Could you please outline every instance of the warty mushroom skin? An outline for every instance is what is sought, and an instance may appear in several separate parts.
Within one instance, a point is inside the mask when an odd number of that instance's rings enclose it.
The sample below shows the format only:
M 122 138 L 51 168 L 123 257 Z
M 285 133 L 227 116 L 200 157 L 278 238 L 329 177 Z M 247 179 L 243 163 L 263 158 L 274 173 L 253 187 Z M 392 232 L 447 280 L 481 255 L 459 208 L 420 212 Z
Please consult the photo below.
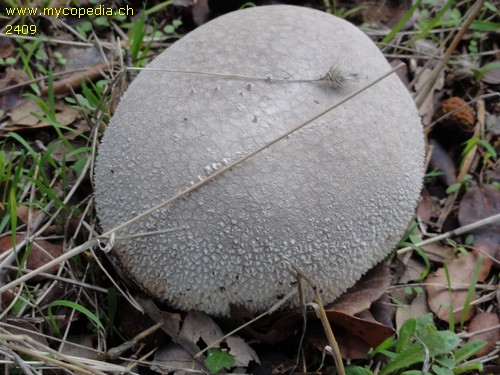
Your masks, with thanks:
M 241 304 L 255 313 L 269 308 L 295 287 L 295 281 L 283 261 L 288 258 L 316 282 L 326 303 L 331 302 L 386 256 L 400 238 L 413 214 L 421 188 L 424 148 L 421 124 L 413 100 L 395 74 L 183 198 L 118 232 L 117 236 L 178 227 L 188 227 L 171 233 L 119 241 L 113 250 L 117 260 L 136 283 L 153 296 L 180 309 L 194 309 L 221 316 L 229 315 L 229 304 Z M 95 169 L 95 195 L 97 212 L 104 232 L 174 195 L 213 172 L 278 136 L 370 81 L 390 70 L 390 66 L 372 41 L 358 29 L 346 21 L 316 10 L 281 5 L 245 9 L 222 16 L 198 28 L 175 43 L 153 61 L 148 67 L 231 74 L 289 80 L 316 79 L 325 75 L 332 66 L 347 77 L 356 77 L 335 88 L 323 82 L 280 82 L 153 71 L 142 71 L 127 90 L 102 140 Z M 299 303 L 296 297 L 285 305 L 292 308 Z

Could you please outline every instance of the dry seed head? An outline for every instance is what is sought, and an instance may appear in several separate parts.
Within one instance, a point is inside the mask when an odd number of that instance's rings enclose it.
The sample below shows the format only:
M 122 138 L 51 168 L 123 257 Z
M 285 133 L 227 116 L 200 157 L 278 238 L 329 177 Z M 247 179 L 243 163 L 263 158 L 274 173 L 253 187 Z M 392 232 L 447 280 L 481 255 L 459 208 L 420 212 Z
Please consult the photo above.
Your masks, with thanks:
M 353 74 L 345 72 L 345 70 L 339 66 L 335 65 L 332 65 L 324 76 L 322 77 L 321 81 L 325 82 L 331 85 L 335 89 L 343 89 L 347 84 L 356 80 L 358 74 Z

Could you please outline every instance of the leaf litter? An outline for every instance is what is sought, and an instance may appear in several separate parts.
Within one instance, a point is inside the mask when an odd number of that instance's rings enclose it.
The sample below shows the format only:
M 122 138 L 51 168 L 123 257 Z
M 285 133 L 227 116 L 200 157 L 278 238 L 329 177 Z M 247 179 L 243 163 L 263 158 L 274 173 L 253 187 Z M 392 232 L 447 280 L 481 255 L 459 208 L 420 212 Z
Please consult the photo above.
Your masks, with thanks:
M 422 315 L 431 309 L 440 321 L 470 322 L 463 327 L 470 333 L 487 331 L 479 334 L 489 344 L 479 353 L 486 356 L 494 350 L 499 336 L 497 302 L 495 292 L 499 280 L 490 267 L 498 267 L 499 231 L 498 222 L 478 229 L 466 236 L 425 246 L 423 250 L 433 264 L 433 270 L 425 280 L 419 280 L 424 270 L 421 259 L 414 256 L 403 262 L 402 278 L 386 266 L 377 268 L 354 288 L 325 310 L 337 336 L 345 359 L 366 358 L 368 352 L 400 328 L 409 317 Z M 499 210 L 498 134 L 494 127 L 484 127 L 487 120 L 491 122 L 500 115 L 500 108 L 490 99 L 479 99 L 477 105 L 467 103 L 492 87 L 478 86 L 471 74 L 458 81 L 456 71 L 449 70 L 437 77 L 420 109 L 426 125 L 457 109 L 457 114 L 436 122 L 428 132 L 433 146 L 429 171 L 436 170 L 442 172 L 443 176 L 427 177 L 424 199 L 419 207 L 417 235 L 431 237 L 444 229 L 453 229 L 496 214 Z M 166 340 L 158 346 L 154 358 L 170 369 L 151 364 L 151 369 L 166 373 L 178 368 L 204 369 L 204 363 L 192 360 L 198 352 L 232 328 L 253 317 L 239 307 L 233 307 L 233 323 L 219 322 L 201 313 L 180 314 L 150 306 L 146 309 L 155 322 L 162 322 L 162 329 L 173 342 Z M 236 367 L 243 369 L 263 359 L 267 370 L 284 373 L 293 369 L 303 322 L 300 313 L 278 312 L 259 321 L 241 332 L 242 337 L 229 336 L 221 347 L 236 358 Z M 33 117 L 30 113 L 44 114 L 32 102 L 23 101 L 21 94 L 27 90 L 26 85 L 18 89 L 1 92 L 2 109 L 8 112 L 1 134 L 5 136 L 8 131 L 20 133 L 30 130 L 35 138 L 43 128 L 49 131 L 52 126 Z M 90 349 L 78 356 L 90 358 L 97 348 L 102 352 L 108 347 L 102 337 L 96 337 L 97 345 L 84 327 L 82 314 L 71 315 L 70 310 L 59 308 L 56 313 L 59 328 L 85 334 L 68 339 Z M 43 310 L 51 302 L 62 298 L 78 301 L 92 309 L 96 300 L 105 301 L 102 292 L 94 292 L 81 300 L 74 289 L 48 287 L 45 297 L 35 292 L 39 286 L 53 283 L 48 276 L 40 275 L 25 286 L 42 299 L 36 302 Z M 420 59 L 411 57 L 402 59 L 408 62 L 407 76 L 403 77 L 410 89 L 421 91 L 432 76 L 431 68 L 423 68 Z M 37 238 L 29 258 L 37 259 L 26 267 L 35 268 L 61 253 L 66 245 Z M 309 328 L 305 337 L 307 343 L 321 354 L 328 343 L 314 313 L 308 313 Z M 78 126 L 79 112 L 59 98 L 56 104 L 58 122 L 65 126 Z M 42 337 L 41 332 L 52 332 L 45 316 L 30 323 L 27 314 L 20 313 L 16 323 L 25 327 L 35 337 Z M 27 82 L 23 69 L 4 69 L 0 78 L 0 90 Z M 107 65 L 61 82 L 61 94 L 67 93 L 67 82 L 75 90 L 79 90 L 81 77 L 88 76 L 95 81 L 108 69 Z M 450 136 L 462 133 L 465 126 L 467 136 L 482 140 L 469 153 L 463 163 L 463 139 Z M 74 279 L 73 267 L 83 275 L 90 268 L 74 265 L 54 268 L 50 270 Z M 396 313 L 388 308 L 383 323 L 375 320 L 376 306 L 397 305 Z M 404 13 L 402 6 L 391 20 L 366 11 L 365 18 L 369 14 L 382 24 L 390 24 Z M 482 85 L 493 85 L 498 69 L 491 69 L 482 76 Z M 78 220 L 90 228 L 94 227 L 92 215 L 84 215 Z M 130 342 L 129 350 L 142 355 L 140 343 Z M 43 347 L 53 346 L 56 340 L 49 337 L 38 342 Z M 207 2 L 200 19 L 208 19 L 208 12 L 216 12 Z M 80 54 L 77 48 L 67 55 L 70 61 L 77 62 Z M 12 56 L 14 50 L 9 43 L 2 51 L 4 57 Z M 455 194 L 449 196 L 445 190 L 457 183 L 461 184 Z M 103 275 L 98 273 L 94 283 L 109 286 Z M 1 239 L 6 250 L 11 247 L 12 239 L 7 235 Z M 128 338 L 116 336 L 108 344 L 119 344 Z M 267 348 L 273 348 L 274 359 L 268 360 L 266 354 Z M 62 228 L 56 228 L 54 234 L 69 237 Z M 92 263 L 92 254 L 77 261 Z M 88 136 L 94 127 L 80 127 Z M 20 220 L 26 223 L 27 214 L 19 212 Z M 81 52 L 83 56 L 91 56 L 95 51 Z M 123 311 L 116 311 L 116 318 L 121 319 Z M 466 113 L 456 108 L 466 104 Z M 60 148 L 61 156 L 70 149 Z M 419 19 L 413 17 L 408 27 Z M 89 190 L 88 185 L 81 188 L 83 192 Z M 12 300 L 4 294 L 3 301 Z M 463 177 L 467 174 L 473 178 L 467 180 Z M 280 349 L 283 342 L 288 349 Z M 444 265 L 450 274 L 447 278 Z

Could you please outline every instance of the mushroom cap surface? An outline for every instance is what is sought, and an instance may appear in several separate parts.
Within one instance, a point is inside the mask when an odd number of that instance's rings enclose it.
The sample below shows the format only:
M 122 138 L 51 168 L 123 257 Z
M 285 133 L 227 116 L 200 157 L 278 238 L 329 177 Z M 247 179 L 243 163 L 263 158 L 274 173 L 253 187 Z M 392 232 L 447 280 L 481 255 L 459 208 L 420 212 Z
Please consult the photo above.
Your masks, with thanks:
M 117 236 L 181 227 L 185 230 L 118 241 L 113 251 L 121 266 L 142 288 L 153 296 L 178 308 L 199 310 L 216 315 L 229 315 L 229 304 L 242 305 L 255 313 L 266 310 L 297 286 L 284 261 L 285 257 L 301 268 L 318 286 L 326 303 L 331 302 L 386 256 L 396 244 L 412 216 L 419 197 L 423 173 L 424 145 L 420 120 L 411 96 L 394 73 L 374 86 L 181 199 L 118 231 Z M 102 228 L 106 231 L 163 201 L 289 130 L 392 68 L 370 38 L 346 21 L 319 11 L 300 7 L 279 5 L 245 9 L 222 16 L 203 25 L 176 42 L 153 61 L 148 67 L 297 80 L 322 78 L 334 65 L 334 73 L 347 79 L 343 85 L 320 82 L 283 82 L 154 71 L 142 71 L 127 90 L 102 140 L 95 168 L 95 196 L 97 212 Z M 284 305 L 290 307 L 298 306 L 298 297 Z

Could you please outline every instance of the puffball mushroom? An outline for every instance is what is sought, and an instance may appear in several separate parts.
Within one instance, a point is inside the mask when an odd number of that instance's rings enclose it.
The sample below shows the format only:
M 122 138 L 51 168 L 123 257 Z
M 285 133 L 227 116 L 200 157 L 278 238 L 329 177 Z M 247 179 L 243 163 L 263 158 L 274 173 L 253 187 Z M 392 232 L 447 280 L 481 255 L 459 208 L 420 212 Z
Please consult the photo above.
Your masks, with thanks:
M 422 128 L 413 100 L 398 78 L 394 74 L 182 198 L 116 232 L 117 237 L 172 228 L 186 228 L 165 233 L 119 240 L 113 249 L 117 260 L 134 281 L 151 295 L 180 309 L 194 309 L 221 316 L 229 314 L 230 304 L 241 305 L 254 312 L 267 310 L 296 287 L 296 281 L 283 260 L 288 259 L 303 270 L 318 286 L 326 303 L 331 302 L 386 256 L 400 238 L 413 214 L 421 188 L 424 148 Z M 163 52 L 131 83 L 103 137 L 95 168 L 95 196 L 97 211 L 103 230 L 108 230 L 169 198 L 282 134 L 391 69 L 385 58 L 369 38 L 349 22 L 319 11 L 300 7 L 279 5 L 251 8 L 224 15 L 194 30 Z M 176 72 L 171 70 L 220 73 L 239 77 Z M 292 298 L 285 306 L 298 306 L 298 298 Z M 329 72 L 335 76 L 320 81 Z M 270 77 L 261 80 L 241 77 Z

